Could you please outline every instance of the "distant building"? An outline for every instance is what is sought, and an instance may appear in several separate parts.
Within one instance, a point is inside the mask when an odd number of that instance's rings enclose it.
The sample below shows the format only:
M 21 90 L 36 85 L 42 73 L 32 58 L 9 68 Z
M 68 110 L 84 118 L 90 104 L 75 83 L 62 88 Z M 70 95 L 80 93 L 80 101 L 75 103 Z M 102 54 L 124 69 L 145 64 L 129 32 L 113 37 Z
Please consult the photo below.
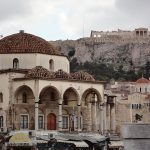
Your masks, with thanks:
M 132 31 L 122 30 L 118 29 L 117 31 L 93 31 L 92 29 L 90 37 L 97 38 L 128 38 L 143 37 L 148 37 L 150 35 L 150 31 L 149 33 L 148 28 L 138 28 Z

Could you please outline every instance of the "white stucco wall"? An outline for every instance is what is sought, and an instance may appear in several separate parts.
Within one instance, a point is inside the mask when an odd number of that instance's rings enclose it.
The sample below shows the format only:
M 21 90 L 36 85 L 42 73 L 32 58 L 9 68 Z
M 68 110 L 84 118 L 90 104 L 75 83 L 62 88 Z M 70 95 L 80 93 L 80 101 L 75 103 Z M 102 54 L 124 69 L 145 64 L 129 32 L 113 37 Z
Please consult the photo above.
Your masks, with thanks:
M 19 60 L 19 68 L 24 69 L 30 69 L 35 67 L 36 66 L 42 66 L 47 69 L 49 70 L 49 60 L 52 59 L 53 59 L 54 63 L 54 71 L 58 71 L 56 70 L 61 69 L 67 72 L 70 72 L 69 62 L 67 58 L 63 56 L 50 55 L 34 53 L 32 55 L 32 53 L 30 54 L 1 54 L 0 57 L 0 70 L 4 69 L 8 69 L 13 68 L 13 59 L 16 58 Z
M 7 74 L 0 74 L 0 92 L 2 92 L 3 96 L 3 101 L 4 102 L 0 103 L 1 108 L 3 108 L 3 110 L 7 110 L 9 103 L 10 97 L 10 93 L 9 89 L 10 91 L 9 80 L 9 74 L 5 73 Z

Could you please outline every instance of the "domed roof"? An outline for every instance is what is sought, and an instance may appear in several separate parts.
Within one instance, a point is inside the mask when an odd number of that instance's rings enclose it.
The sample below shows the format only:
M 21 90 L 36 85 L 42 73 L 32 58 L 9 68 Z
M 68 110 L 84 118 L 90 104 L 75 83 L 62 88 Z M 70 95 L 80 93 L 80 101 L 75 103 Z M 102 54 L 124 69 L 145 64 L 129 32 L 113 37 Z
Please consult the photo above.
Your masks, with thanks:
M 0 40 L 0 54 L 20 53 L 39 53 L 53 55 L 61 55 L 61 53 L 48 42 L 45 40 L 37 36 L 30 34 L 24 33 L 22 30 L 22 32 L 8 36 Z
M 92 81 L 96 81 L 95 80 L 92 75 L 91 75 L 88 73 L 84 71 L 80 71 L 76 72 L 71 74 L 71 75 L 73 79 L 80 80 Z
M 25 76 L 27 78 L 40 78 L 45 79 L 54 78 L 54 74 L 41 66 L 36 66 L 36 67 L 30 70 Z
M 150 83 L 149 80 L 143 77 L 139 79 L 135 82 L 138 83 Z

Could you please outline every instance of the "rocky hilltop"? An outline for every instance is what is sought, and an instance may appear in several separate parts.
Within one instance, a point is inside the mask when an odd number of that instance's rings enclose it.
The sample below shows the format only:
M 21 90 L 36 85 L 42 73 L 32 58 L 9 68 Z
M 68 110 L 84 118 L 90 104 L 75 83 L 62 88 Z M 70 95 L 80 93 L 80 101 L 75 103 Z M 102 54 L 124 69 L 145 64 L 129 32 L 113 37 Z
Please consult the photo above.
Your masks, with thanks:
M 91 37 L 87 38 L 83 38 L 75 40 L 70 40 L 60 41 L 62 40 L 54 41 L 50 41 L 50 43 L 56 47 L 63 53 L 69 57 L 71 64 L 71 70 L 72 72 L 83 69 L 94 75 L 95 78 L 99 80 L 106 80 L 108 81 L 113 78 L 113 79 L 118 80 L 134 81 L 143 75 L 145 76 L 143 77 L 149 78 L 150 76 L 150 37 L 144 37 L 138 38 L 140 37 L 128 38 L 114 37 L 110 36 L 112 37 L 102 38 L 95 38 Z
M 56 47 L 61 50 L 61 52 L 67 55 L 74 51 L 72 58 L 76 57 L 78 62 L 82 62 L 83 63 L 87 61 L 92 62 L 96 62 L 100 63 L 111 64 L 116 68 L 117 68 L 121 65 L 122 65 L 124 70 L 128 70 L 132 67 L 131 66 L 137 68 L 144 65 L 150 60 L 150 38 L 136 38 L 117 40 L 119 39 L 111 39 L 91 38 L 80 38 L 82 39 L 74 40 L 70 40 L 60 41 L 62 40 L 56 41 L 50 41 L 50 43 Z

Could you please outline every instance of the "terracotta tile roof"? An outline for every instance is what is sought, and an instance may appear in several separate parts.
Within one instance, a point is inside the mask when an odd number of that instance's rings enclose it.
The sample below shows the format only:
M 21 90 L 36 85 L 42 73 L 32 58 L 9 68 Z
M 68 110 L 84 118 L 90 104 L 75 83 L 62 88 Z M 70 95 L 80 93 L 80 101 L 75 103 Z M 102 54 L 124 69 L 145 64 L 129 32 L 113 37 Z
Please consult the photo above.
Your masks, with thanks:
M 4 38 L 0 40 L 0 54 L 20 53 L 39 53 L 53 55 L 61 55 L 61 53 L 48 42 L 45 40 L 37 36 L 30 34 L 25 33 L 23 32 L 19 32 L 21 33 L 13 34 Z
M 150 81 L 147 79 L 143 77 L 139 79 L 135 82 L 138 83 L 150 83 Z
M 84 71 L 80 71 L 76 72 L 71 74 L 71 75 L 73 79 L 82 80 L 91 81 L 95 81 L 95 80 L 92 75 L 91 75 L 88 73 Z
M 69 73 L 62 71 L 64 70 L 59 69 L 58 71 L 54 72 L 54 74 L 55 78 L 60 79 L 72 79 L 71 75 Z
M 36 67 L 30 70 L 25 76 L 27 78 L 41 78 L 45 79 L 54 78 L 54 76 L 53 72 L 51 72 L 41 66 L 36 66 Z
M 36 67 L 30 70 L 25 76 L 25 78 L 34 78 L 49 79 L 56 79 L 71 80 L 75 80 L 90 81 L 94 81 L 96 80 L 92 77 L 93 76 L 87 73 L 88 72 L 80 71 L 70 74 L 62 70 L 61 69 L 55 72 L 50 72 L 50 71 L 46 69 L 41 66 L 36 66 Z

